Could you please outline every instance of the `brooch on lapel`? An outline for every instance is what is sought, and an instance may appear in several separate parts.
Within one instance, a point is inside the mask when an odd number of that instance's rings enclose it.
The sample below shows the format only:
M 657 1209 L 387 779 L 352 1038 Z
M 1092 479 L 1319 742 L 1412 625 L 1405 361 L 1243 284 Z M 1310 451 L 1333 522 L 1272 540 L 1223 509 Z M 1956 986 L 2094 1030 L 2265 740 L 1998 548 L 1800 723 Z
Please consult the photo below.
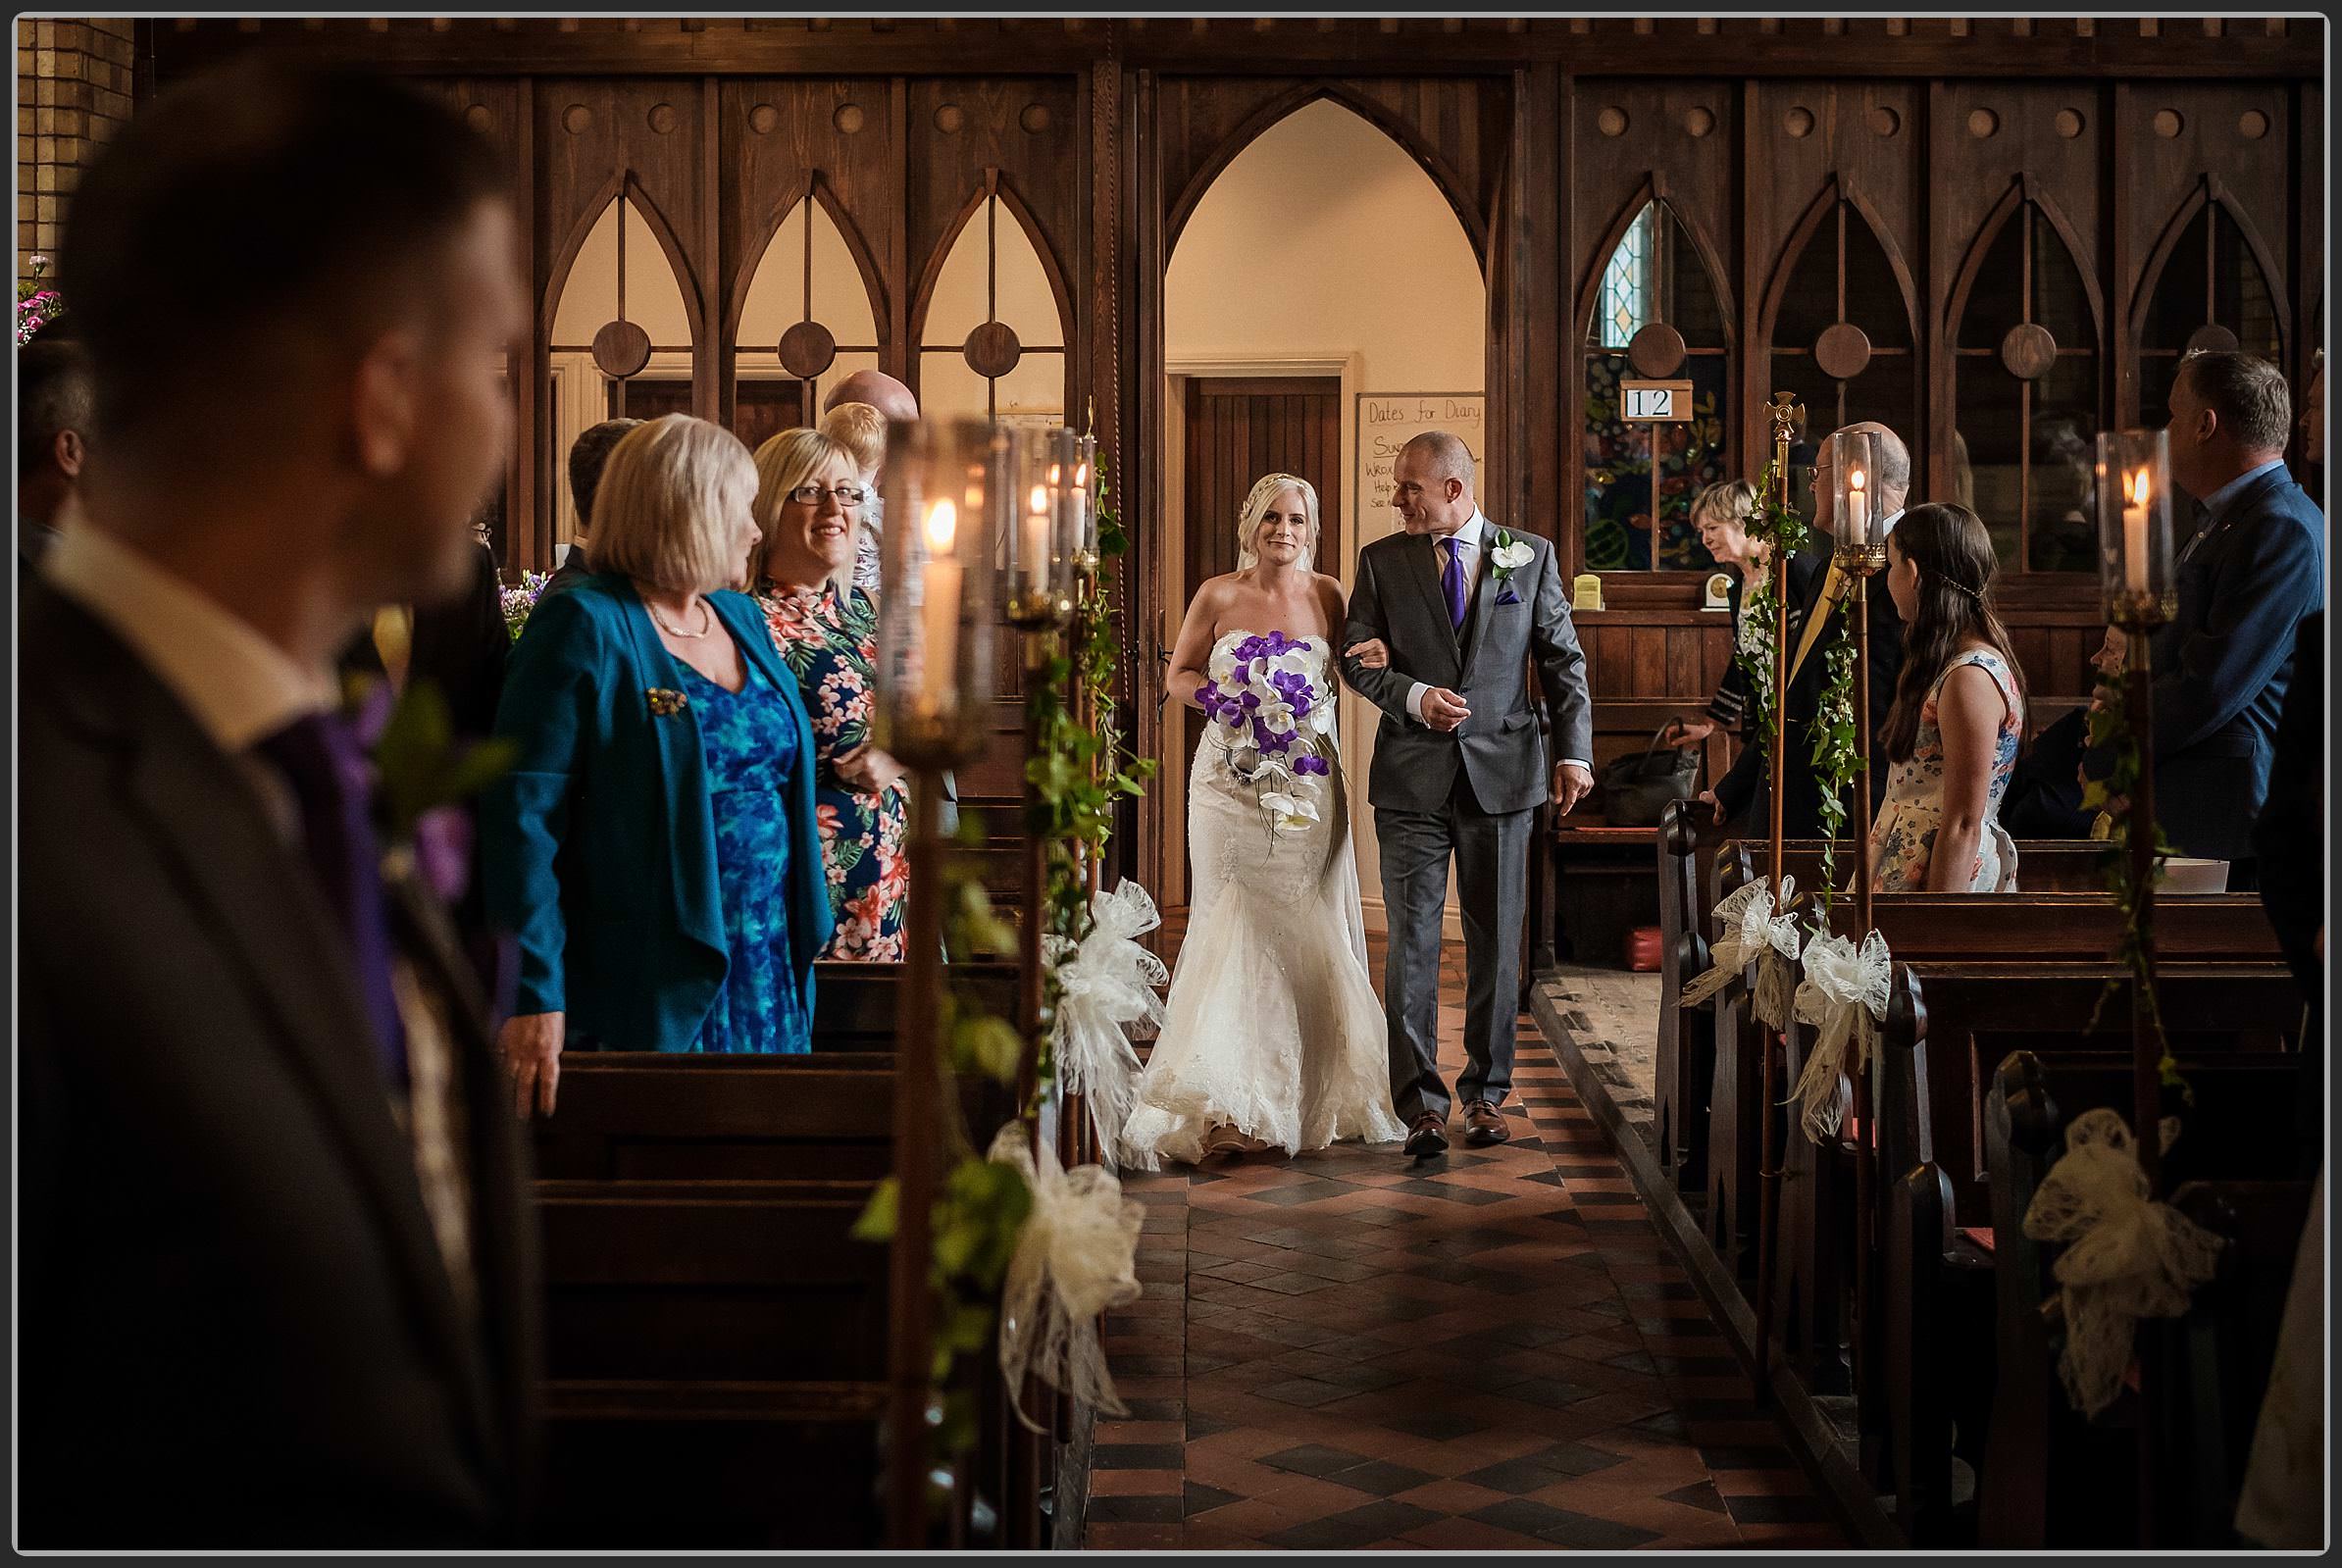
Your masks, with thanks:
M 1513 573 L 1533 559 L 1533 552 L 1528 544 L 1514 538 L 1506 530 L 1499 529 L 1496 533 L 1496 547 L 1491 556 L 1493 578 L 1500 591 L 1495 602 L 1500 605 L 1522 603 L 1509 582 Z
M 651 713 L 658 717 L 668 717 L 685 710 L 687 705 L 687 699 L 682 691 L 665 688 L 651 687 L 645 693 Z

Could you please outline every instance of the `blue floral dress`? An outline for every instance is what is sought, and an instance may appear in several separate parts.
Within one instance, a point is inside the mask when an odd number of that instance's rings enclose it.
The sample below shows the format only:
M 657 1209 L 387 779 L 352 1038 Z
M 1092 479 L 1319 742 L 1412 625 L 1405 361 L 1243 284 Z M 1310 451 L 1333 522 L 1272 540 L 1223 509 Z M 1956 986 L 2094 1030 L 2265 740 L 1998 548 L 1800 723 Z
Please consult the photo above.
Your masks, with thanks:
M 1959 891 L 2014 891 L 2017 857 L 2014 842 L 1996 818 L 2016 760 L 2024 726 L 2024 702 L 2007 663 L 1992 649 L 1972 649 L 1954 658 L 1937 677 L 1924 701 L 1910 758 L 1895 767 L 1870 837 L 1874 891 L 1925 891 L 1934 844 L 1943 820 L 1944 750 L 1938 720 L 1938 703 L 1944 682 L 1953 670 L 1972 664 L 1990 674 L 2004 701 L 1977 853 Z
M 692 1048 L 707 1053 L 801 1053 L 810 1050 L 811 1021 L 804 1015 L 793 977 L 786 894 L 790 845 L 785 789 L 795 768 L 801 765 L 793 721 L 784 701 L 750 661 L 743 659 L 746 679 L 740 691 L 732 693 L 678 659 L 678 678 L 697 718 L 714 822 L 720 888 L 729 954 L 725 984 Z
M 796 676 L 814 738 L 818 828 L 837 931 L 822 957 L 838 960 L 898 962 L 904 959 L 908 879 L 907 854 L 908 780 L 898 779 L 877 794 L 844 784 L 831 760 L 869 741 L 875 696 L 878 618 L 875 602 L 858 586 L 841 595 L 834 588 L 788 586 L 766 578 L 755 591 L 783 660 Z

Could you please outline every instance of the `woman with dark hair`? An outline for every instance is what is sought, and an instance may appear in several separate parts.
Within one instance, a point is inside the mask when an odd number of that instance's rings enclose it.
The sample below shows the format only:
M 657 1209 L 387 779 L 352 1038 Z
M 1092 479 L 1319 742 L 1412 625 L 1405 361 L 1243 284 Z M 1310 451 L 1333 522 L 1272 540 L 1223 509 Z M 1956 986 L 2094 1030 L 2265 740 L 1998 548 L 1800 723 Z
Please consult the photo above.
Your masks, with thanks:
M 2023 688 L 2007 631 L 1987 602 L 1997 564 L 1989 533 L 1974 512 L 1936 502 L 1909 509 L 1888 537 L 1887 587 L 1905 627 L 1904 655 L 1893 705 L 1878 741 L 1893 770 L 1871 838 L 1874 891 L 2008 891 L 2015 887 L 2016 850 L 1996 816 L 2014 766 L 2024 727 Z

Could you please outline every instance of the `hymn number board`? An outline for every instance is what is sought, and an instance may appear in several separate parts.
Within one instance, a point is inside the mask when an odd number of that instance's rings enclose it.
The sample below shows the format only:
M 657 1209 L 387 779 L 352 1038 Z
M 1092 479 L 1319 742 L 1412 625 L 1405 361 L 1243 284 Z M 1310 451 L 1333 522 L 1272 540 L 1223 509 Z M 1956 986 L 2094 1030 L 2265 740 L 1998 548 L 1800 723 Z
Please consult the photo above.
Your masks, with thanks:
M 1693 417 L 1693 389 L 1691 380 L 1623 379 L 1618 383 L 1621 402 L 1620 418 L 1626 423 L 1685 423 Z

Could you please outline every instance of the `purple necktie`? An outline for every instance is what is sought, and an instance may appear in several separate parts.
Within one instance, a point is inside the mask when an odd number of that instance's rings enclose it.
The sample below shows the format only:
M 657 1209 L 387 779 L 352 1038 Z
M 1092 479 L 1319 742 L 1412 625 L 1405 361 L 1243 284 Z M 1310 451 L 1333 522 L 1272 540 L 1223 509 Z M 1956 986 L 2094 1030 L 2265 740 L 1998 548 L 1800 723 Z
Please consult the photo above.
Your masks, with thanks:
M 404 1033 L 391 979 L 391 957 L 377 843 L 369 812 L 372 784 L 368 760 L 354 733 L 338 716 L 319 712 L 297 720 L 261 742 L 258 752 L 280 770 L 293 790 L 299 806 L 305 849 L 322 890 L 348 942 L 386 1076 L 402 1088 L 408 1079 Z
M 1466 611 L 1466 583 L 1464 572 L 1460 562 L 1460 549 L 1453 535 L 1443 541 L 1446 558 L 1442 573 L 1442 586 L 1450 609 L 1452 628 L 1460 630 Z

